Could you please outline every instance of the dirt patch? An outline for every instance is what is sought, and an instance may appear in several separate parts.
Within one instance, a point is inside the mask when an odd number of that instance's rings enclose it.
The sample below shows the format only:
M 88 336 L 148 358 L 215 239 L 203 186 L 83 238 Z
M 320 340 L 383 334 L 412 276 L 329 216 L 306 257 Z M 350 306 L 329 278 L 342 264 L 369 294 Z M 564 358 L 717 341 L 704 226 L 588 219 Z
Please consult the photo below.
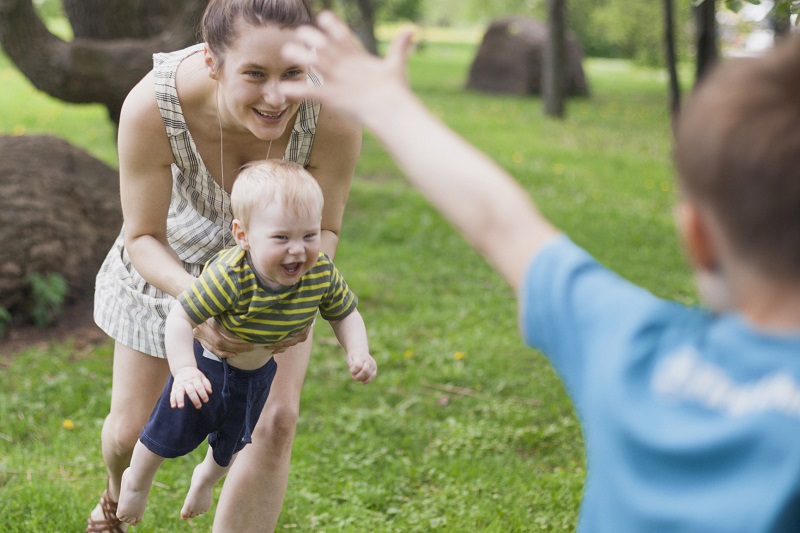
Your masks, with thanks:
M 95 345 L 107 341 L 109 337 L 97 327 L 93 319 L 93 300 L 89 298 L 83 298 L 66 305 L 60 319 L 54 324 L 46 328 L 39 328 L 33 325 L 12 325 L 0 339 L 0 365 L 7 364 L 7 360 L 16 353 L 31 347 L 47 347 L 50 343 L 63 342 L 71 339 L 79 349 L 91 345 Z

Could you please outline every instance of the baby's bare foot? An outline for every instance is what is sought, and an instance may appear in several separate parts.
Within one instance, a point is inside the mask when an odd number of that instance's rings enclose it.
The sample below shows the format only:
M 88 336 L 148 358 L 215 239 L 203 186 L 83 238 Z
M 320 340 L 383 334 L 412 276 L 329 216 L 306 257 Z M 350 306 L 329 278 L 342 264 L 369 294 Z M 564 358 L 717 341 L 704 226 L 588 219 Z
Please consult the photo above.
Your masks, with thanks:
M 210 481 L 207 477 L 203 475 L 203 465 L 202 463 L 195 467 L 192 477 L 190 488 L 185 499 L 183 507 L 180 514 L 183 520 L 196 517 L 208 511 L 211 507 L 213 503 L 213 490 L 215 483 Z
M 132 525 L 136 525 L 140 522 L 144 512 L 149 494 L 150 486 L 144 487 L 137 486 L 131 479 L 129 473 L 130 469 L 126 469 L 121 480 L 121 488 L 119 502 L 117 510 L 117 518 L 123 522 Z

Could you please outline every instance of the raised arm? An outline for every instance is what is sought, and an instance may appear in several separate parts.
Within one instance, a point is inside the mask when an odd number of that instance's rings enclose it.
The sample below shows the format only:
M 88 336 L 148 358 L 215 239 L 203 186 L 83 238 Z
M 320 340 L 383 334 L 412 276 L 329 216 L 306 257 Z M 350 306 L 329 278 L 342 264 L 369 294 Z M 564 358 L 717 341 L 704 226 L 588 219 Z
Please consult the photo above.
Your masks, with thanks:
M 543 244 L 557 234 L 557 230 L 539 214 L 525 191 L 499 166 L 456 134 L 429 112 L 408 87 L 405 78 L 405 65 L 410 43 L 410 34 L 401 35 L 394 41 L 386 59 L 380 59 L 367 53 L 345 25 L 331 13 L 325 12 L 318 17 L 319 29 L 304 27 L 297 31 L 299 42 L 284 47 L 284 55 L 292 60 L 311 64 L 325 79 L 324 90 L 294 86 L 292 95 L 317 98 L 325 104 L 333 105 L 362 122 L 381 141 L 403 170 L 410 182 L 422 192 L 515 289 L 519 288 L 526 265 Z

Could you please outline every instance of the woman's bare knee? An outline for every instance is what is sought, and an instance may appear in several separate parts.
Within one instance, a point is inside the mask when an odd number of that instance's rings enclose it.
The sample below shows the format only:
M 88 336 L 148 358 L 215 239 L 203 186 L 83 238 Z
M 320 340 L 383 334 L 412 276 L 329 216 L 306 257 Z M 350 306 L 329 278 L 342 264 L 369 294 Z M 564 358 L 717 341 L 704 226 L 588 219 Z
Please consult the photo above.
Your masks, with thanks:
M 299 417 L 299 407 L 290 402 L 288 403 L 279 401 L 272 404 L 268 403 L 261 415 L 255 429 L 254 442 L 262 442 L 275 451 L 282 449 L 291 449 L 294 438 Z

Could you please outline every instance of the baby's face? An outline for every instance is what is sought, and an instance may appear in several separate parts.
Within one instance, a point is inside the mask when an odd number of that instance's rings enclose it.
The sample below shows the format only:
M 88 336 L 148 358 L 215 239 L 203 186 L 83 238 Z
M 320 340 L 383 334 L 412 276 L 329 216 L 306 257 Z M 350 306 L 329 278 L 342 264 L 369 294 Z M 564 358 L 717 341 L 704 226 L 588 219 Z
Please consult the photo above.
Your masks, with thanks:
M 273 289 L 296 284 L 302 276 L 312 268 L 317 261 L 321 247 L 321 215 L 294 212 L 277 203 L 272 203 L 264 209 L 259 209 L 252 214 L 247 233 L 251 261 L 261 281 Z

